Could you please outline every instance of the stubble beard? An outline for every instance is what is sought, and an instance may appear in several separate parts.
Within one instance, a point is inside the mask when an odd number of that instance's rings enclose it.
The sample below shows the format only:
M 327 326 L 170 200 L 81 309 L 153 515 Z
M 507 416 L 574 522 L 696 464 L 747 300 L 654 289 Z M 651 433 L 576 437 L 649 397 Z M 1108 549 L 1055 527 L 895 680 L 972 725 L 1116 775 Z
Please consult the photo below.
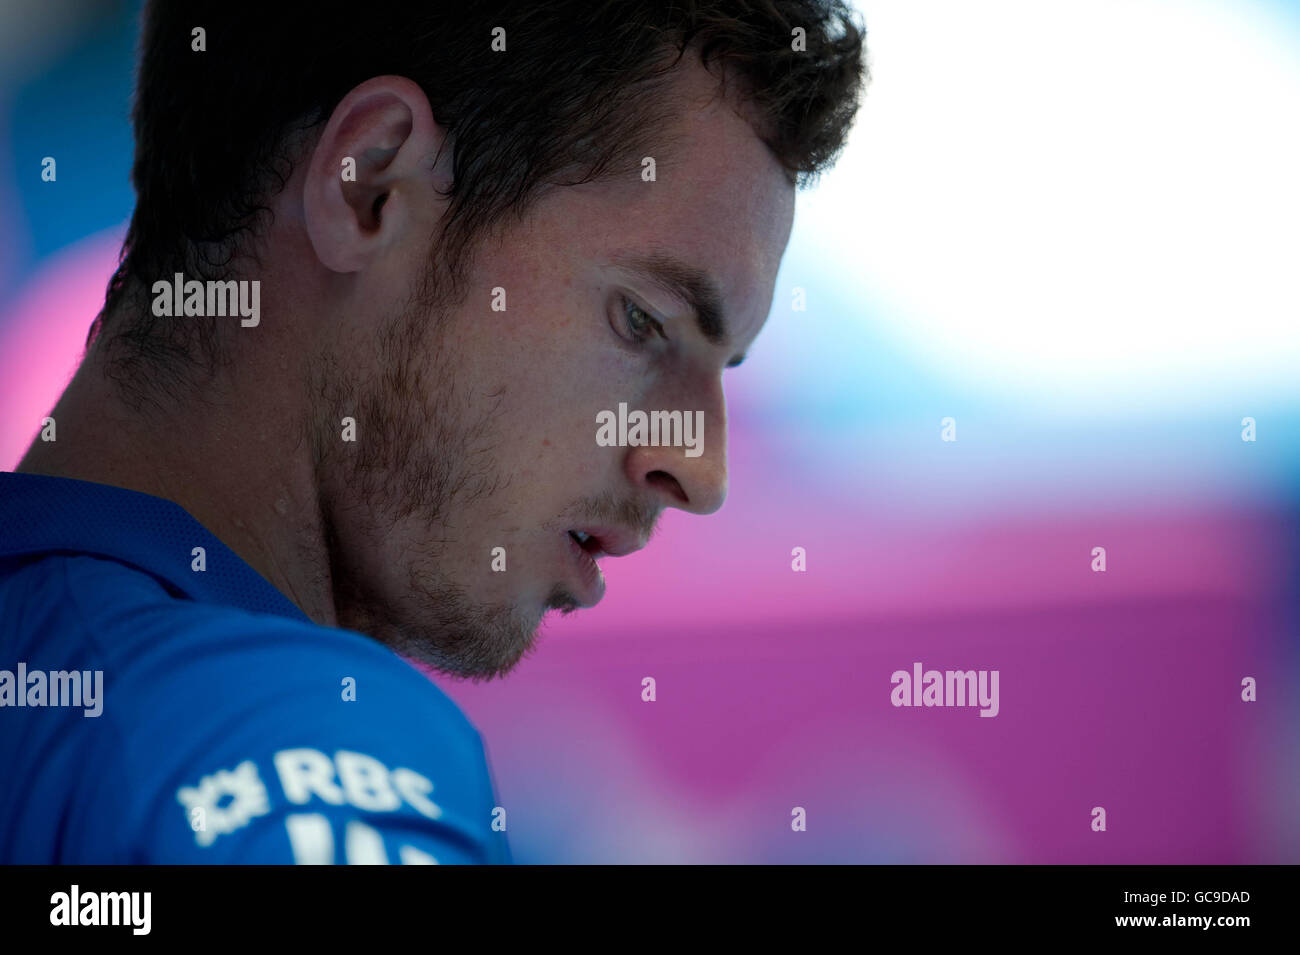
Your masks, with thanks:
M 448 573 L 449 562 L 482 552 L 484 572 L 488 572 L 489 542 L 460 540 L 456 517 L 465 507 L 500 490 L 507 482 L 495 468 L 495 409 L 473 413 L 467 392 L 458 385 L 452 345 L 456 315 L 425 288 L 415 293 L 377 336 L 379 374 L 363 374 L 346 355 L 322 352 L 311 363 L 313 457 L 327 544 L 336 615 L 340 625 L 366 634 L 413 661 L 447 674 L 479 681 L 506 674 L 533 648 L 541 617 L 509 604 L 488 604 L 472 598 Z M 405 585 L 394 590 L 391 580 L 380 583 L 393 567 L 365 566 L 388 552 L 383 544 L 398 535 L 411 544 L 399 557 L 407 572 Z M 356 419 L 356 442 L 340 440 L 343 417 Z M 556 593 L 549 602 L 563 607 L 564 596 Z

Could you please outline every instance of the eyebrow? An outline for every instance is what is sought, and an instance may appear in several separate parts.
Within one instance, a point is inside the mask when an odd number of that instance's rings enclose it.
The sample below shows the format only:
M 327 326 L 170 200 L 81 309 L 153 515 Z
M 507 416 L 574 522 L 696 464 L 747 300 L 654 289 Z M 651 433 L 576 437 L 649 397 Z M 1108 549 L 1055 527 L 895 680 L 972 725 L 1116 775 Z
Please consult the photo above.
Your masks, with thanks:
M 684 303 L 692 310 L 700 333 L 711 344 L 721 346 L 729 345 L 729 334 L 722 306 L 722 297 L 717 285 L 708 273 L 686 263 L 662 250 L 656 250 L 646 254 L 624 254 L 615 257 L 615 264 L 639 274 Z M 734 367 L 742 363 L 746 355 L 733 356 L 726 367 Z

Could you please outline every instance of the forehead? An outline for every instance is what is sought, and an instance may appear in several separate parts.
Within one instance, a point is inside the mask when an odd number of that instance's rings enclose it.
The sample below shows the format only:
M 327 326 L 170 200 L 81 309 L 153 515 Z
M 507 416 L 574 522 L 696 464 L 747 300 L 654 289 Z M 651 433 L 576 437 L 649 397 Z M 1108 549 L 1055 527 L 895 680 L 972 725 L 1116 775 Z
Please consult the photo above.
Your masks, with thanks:
M 776 274 L 790 234 L 796 191 L 778 162 L 738 110 L 729 84 L 726 98 L 719 94 L 719 79 L 696 62 L 677 69 L 672 93 L 678 105 L 671 125 L 647 152 L 654 161 L 655 179 L 647 182 L 637 169 L 608 180 L 557 190 L 551 212 L 570 229 L 569 248 L 582 248 L 587 263 L 611 263 L 620 256 L 652 249 L 669 252 L 683 263 L 707 273 L 717 285 L 733 342 L 741 349 L 746 348 L 768 315 Z

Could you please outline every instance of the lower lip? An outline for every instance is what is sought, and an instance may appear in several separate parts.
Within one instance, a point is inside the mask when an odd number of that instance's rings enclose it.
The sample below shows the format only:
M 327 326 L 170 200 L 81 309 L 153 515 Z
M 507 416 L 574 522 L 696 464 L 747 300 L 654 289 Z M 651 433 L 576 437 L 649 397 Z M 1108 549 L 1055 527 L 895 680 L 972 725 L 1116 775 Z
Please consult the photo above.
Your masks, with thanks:
M 602 598 L 606 587 L 603 573 L 592 556 L 579 545 L 567 532 L 565 537 L 578 572 L 578 585 L 573 591 L 573 595 L 584 608 L 594 607 Z

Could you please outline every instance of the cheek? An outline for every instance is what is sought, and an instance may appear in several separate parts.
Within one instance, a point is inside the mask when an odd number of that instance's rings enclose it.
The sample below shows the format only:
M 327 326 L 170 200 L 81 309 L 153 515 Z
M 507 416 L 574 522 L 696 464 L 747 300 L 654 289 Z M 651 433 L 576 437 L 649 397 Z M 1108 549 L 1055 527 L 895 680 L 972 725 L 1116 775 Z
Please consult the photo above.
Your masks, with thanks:
M 614 449 L 596 445 L 597 415 L 603 411 L 616 411 L 620 402 L 640 408 L 653 376 L 643 357 L 620 347 L 600 299 L 576 295 L 562 280 L 543 289 L 528 287 L 510 291 L 507 311 L 466 317 L 471 337 L 461 337 L 460 373 L 478 405 L 493 412 L 493 460 L 500 474 L 512 480 L 504 506 L 523 507 L 538 500 L 569 502 L 576 496 L 603 492 L 619 468 Z M 529 303 L 539 300 L 563 304 L 530 311 Z
M 621 389 L 608 383 L 557 379 L 536 369 L 518 369 L 500 397 L 498 429 L 493 451 L 494 465 L 500 475 L 510 480 L 506 491 L 496 503 L 505 512 L 502 518 L 525 521 L 530 517 L 545 521 L 577 498 L 605 492 L 618 468 L 616 449 L 597 446 L 597 412 L 616 407 Z

